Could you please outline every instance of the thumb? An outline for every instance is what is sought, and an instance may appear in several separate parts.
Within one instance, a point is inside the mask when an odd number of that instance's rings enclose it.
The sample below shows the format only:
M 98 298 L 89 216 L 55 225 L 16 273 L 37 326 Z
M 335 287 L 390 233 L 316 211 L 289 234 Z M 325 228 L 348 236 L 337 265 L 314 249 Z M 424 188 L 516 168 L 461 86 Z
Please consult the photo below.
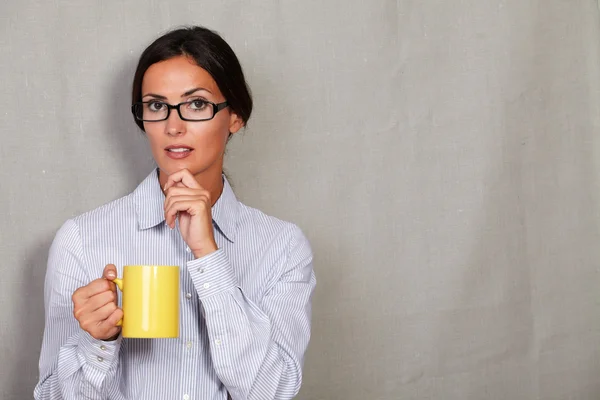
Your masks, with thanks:
M 111 281 L 115 279 L 117 277 L 117 273 L 116 266 L 113 264 L 107 264 L 105 268 L 103 273 L 103 277 Z

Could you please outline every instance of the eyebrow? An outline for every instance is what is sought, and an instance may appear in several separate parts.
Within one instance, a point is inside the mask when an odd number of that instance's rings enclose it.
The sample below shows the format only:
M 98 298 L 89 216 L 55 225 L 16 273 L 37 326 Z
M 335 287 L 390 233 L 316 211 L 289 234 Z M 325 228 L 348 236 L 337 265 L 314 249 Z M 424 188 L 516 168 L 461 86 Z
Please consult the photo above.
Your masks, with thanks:
M 209 90 L 205 88 L 199 87 L 186 91 L 181 97 L 185 97 L 189 96 L 194 93 L 198 91 L 205 91 L 211 94 L 213 93 Z M 167 100 L 167 97 L 157 94 L 152 93 L 148 93 L 144 95 L 143 94 L 142 98 L 148 97 L 148 96 L 162 100 Z
M 185 97 L 190 95 L 198 91 L 205 91 L 211 94 L 213 93 L 209 90 L 205 88 L 199 87 L 192 89 L 184 93 L 181 97 Z

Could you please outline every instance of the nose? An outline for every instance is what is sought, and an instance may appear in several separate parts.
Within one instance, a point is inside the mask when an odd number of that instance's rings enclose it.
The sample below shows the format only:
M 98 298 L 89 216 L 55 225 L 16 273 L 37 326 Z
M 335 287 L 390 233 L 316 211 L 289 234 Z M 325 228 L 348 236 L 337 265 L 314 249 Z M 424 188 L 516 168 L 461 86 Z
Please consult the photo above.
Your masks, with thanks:
M 168 118 L 166 121 L 166 132 L 168 135 L 175 136 L 185 133 L 186 129 L 186 122 L 181 119 L 176 109 L 172 109 Z

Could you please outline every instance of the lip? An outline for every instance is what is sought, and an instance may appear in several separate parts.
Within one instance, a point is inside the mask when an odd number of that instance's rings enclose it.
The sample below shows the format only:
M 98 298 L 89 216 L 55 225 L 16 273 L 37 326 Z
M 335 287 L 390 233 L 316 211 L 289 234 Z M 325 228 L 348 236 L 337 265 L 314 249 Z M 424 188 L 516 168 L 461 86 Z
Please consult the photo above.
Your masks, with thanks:
M 195 150 L 189 146 L 181 144 L 177 144 L 175 145 L 171 145 L 166 147 L 165 150 L 166 155 L 170 158 L 179 160 L 188 157 Z M 189 149 L 189 151 L 183 152 L 173 152 L 169 151 L 169 149 L 173 149 L 176 148 L 182 148 Z
M 165 151 L 166 150 L 177 148 L 184 148 L 192 150 L 195 150 L 191 147 L 183 144 L 175 144 L 173 145 L 172 145 L 165 147 Z

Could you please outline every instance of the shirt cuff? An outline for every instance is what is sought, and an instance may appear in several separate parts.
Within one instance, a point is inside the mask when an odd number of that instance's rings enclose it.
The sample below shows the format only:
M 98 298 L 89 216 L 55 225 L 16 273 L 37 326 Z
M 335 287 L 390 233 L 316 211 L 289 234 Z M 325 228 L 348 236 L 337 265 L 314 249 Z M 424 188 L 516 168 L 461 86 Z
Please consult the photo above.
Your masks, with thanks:
M 201 300 L 239 286 L 238 282 L 229 262 L 228 258 L 223 249 L 219 249 L 214 252 L 205 256 L 188 262 L 187 267 L 195 287 Z
M 104 341 L 95 339 L 87 331 L 82 331 L 79 342 L 80 354 L 84 357 L 86 364 L 106 373 L 114 363 L 115 365 L 118 360 L 118 356 L 122 339 L 121 334 L 115 341 Z

